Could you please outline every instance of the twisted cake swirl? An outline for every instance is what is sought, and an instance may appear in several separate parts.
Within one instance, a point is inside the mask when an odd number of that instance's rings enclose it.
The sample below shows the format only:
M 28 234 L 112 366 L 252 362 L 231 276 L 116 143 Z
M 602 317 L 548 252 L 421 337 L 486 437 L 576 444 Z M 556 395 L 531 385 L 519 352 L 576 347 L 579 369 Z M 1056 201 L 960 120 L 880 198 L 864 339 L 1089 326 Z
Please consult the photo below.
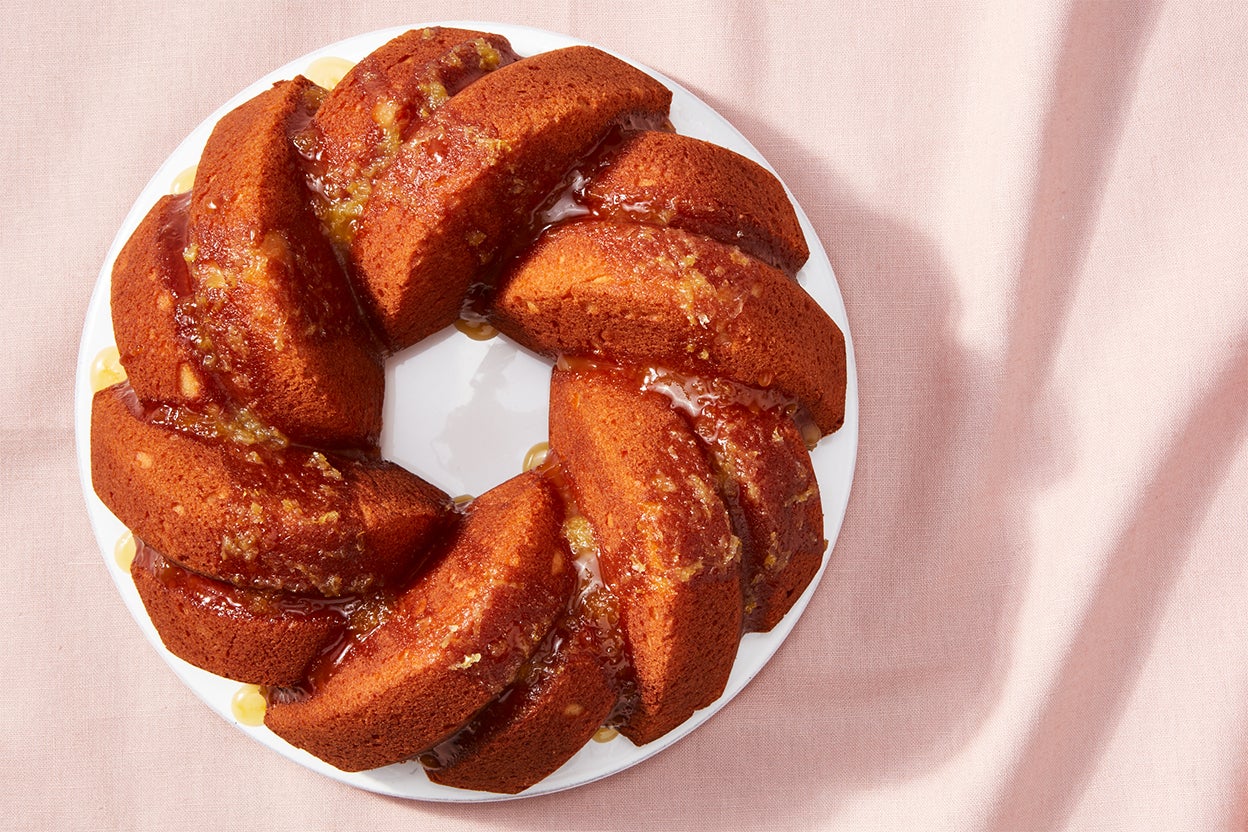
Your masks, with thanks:
M 92 480 L 99 496 L 141 542 L 130 573 L 169 651 L 215 674 L 266 686 L 268 728 L 344 771 L 372 768 L 419 756 L 436 782 L 473 789 L 518 792 L 555 770 L 605 725 L 642 744 L 665 734 L 722 693 L 743 631 L 773 628 L 819 569 L 824 548 L 820 502 L 807 447 L 842 423 L 845 385 L 844 341 L 837 327 L 793 279 L 809 252 L 781 184 L 762 168 L 728 150 L 669 132 L 669 90 L 632 67 L 593 48 L 573 47 L 520 60 L 500 36 L 453 29 L 425 29 L 404 34 L 366 57 L 329 93 L 302 77 L 280 83 L 223 117 L 206 144 L 191 193 L 158 201 L 127 243 L 113 268 L 112 309 L 115 337 L 129 380 L 96 393 L 91 419 Z M 463 317 L 485 319 L 522 346 L 558 360 L 551 379 L 550 460 L 464 505 L 378 455 L 384 358 Z

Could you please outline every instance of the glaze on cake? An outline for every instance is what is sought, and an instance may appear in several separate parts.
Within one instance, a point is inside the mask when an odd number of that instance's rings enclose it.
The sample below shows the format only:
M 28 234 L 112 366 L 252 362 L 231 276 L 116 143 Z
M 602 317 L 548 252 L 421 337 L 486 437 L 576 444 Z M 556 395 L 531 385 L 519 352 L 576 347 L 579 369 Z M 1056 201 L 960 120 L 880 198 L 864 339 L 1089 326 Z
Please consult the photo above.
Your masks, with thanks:
M 659 393 L 641 392 L 630 374 L 596 370 L 556 370 L 551 381 L 550 445 L 559 458 L 575 502 L 596 532 L 603 580 L 615 592 L 621 630 L 631 658 L 637 698 L 620 731 L 639 744 L 658 738 L 719 697 L 730 673 L 742 627 L 741 540 L 733 534 L 728 513 L 715 488 L 713 474 L 690 427 Z
M 795 213 L 780 182 L 753 161 L 717 145 L 675 133 L 644 131 L 629 135 L 603 155 L 581 187 L 580 201 L 595 217 L 677 227 L 733 245 L 791 275 L 797 272 L 810 254 Z
M 780 390 L 803 403 L 825 434 L 839 429 L 844 417 L 845 368 L 843 335 L 813 299 L 785 274 L 731 246 L 676 228 L 593 220 L 566 223 L 543 234 L 503 279 L 490 320 L 504 334 L 538 353 L 605 356 L 628 363 L 665 366 L 692 374 L 723 375 L 747 385 Z
M 310 666 L 333 636 L 347 627 L 349 607 L 308 599 L 296 601 L 284 593 L 239 588 L 230 583 L 215 580 L 172 563 L 141 542 L 129 570 L 148 614 L 170 652 L 207 671 L 246 683 L 275 686 L 296 684 L 305 678 Z
M 304 171 L 292 137 L 313 116 L 325 92 L 302 77 L 280 83 L 223 117 L 209 138 L 198 169 L 189 207 L 186 256 L 190 277 L 188 333 L 229 398 L 294 440 L 316 447 L 369 446 L 379 436 L 383 380 L 379 349 L 358 313 L 355 300 L 309 202 Z
M 645 74 L 591 47 L 573 47 L 545 53 L 502 67 L 443 103 L 398 152 L 376 181 L 352 248 L 352 265 L 367 304 L 391 348 L 400 349 L 453 322 L 459 316 L 467 290 L 497 258 L 517 228 L 526 228 L 534 211 L 570 169 L 598 143 L 611 126 L 624 122 L 658 123 L 666 117 L 671 92 Z
M 139 540 L 130 573 L 153 623 L 170 652 L 213 673 L 264 687 L 267 729 L 346 772 L 419 759 L 434 783 L 516 794 L 551 774 L 605 727 L 640 745 L 663 736 L 722 695 L 743 632 L 774 628 L 818 571 L 825 547 L 818 487 L 807 449 L 844 418 L 845 359 L 842 333 L 794 279 L 809 250 L 783 186 L 765 169 L 726 149 L 670 132 L 668 89 L 630 65 L 588 46 L 521 57 L 497 34 L 434 28 L 406 32 L 359 62 L 329 93 L 302 77 L 281 82 L 224 116 L 209 138 L 190 194 L 158 200 L 114 264 L 111 298 L 117 348 L 129 378 L 95 394 L 91 430 L 92 479 L 97 494 Z M 489 321 L 518 344 L 553 358 L 549 459 L 464 505 L 379 455 L 383 359 L 463 316 Z
M 286 444 L 251 427 L 163 406 L 146 413 L 124 383 L 98 392 L 93 400 L 91 440 L 92 472 L 97 494 L 136 536 L 165 556 L 190 569 L 239 586 L 334 597 L 364 593 L 405 575 L 450 518 L 448 496 L 395 464 L 377 460 L 348 457 Z
M 551 484 L 531 472 L 504 483 L 475 500 L 445 552 L 398 597 L 383 624 L 319 675 L 314 671 L 308 692 L 289 701 L 273 701 L 265 723 L 279 735 L 347 772 L 373 768 L 407 759 L 443 740 L 513 683 L 567 604 L 575 585 L 575 570 L 561 536 L 562 506 Z

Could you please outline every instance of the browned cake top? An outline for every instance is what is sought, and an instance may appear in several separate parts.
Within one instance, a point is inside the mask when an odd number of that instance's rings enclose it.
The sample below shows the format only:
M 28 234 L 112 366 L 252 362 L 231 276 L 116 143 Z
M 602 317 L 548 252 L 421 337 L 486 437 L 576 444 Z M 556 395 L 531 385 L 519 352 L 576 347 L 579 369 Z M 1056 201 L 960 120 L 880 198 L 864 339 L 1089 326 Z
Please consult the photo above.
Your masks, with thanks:
M 578 505 L 597 533 L 603 580 L 615 591 L 620 608 L 620 623 L 631 654 L 637 687 L 637 703 L 621 731 L 640 744 L 661 735 L 721 695 L 734 659 L 741 626 L 740 545 L 694 434 L 661 394 L 640 392 L 631 374 L 597 370 L 556 370 L 552 378 L 550 439 Z
M 628 117 L 665 118 L 671 93 L 647 75 L 593 48 L 576 47 L 547 53 L 505 66 L 479 80 L 441 106 L 399 151 L 375 184 L 352 250 L 353 263 L 367 303 L 392 348 L 402 348 L 452 322 L 459 314 L 467 289 L 508 243 L 522 241 L 534 210 L 578 160 L 591 151 L 612 125 Z
M 127 370 L 136 394 L 143 400 L 177 405 L 202 403 L 214 398 L 213 382 L 203 369 L 203 354 L 193 345 L 185 326 L 191 288 L 184 255 L 189 194 L 163 196 L 149 212 L 126 243 L 114 264 L 111 283 L 111 304 L 114 332 L 122 364 Z
M 809 251 L 795 212 L 780 182 L 755 162 L 718 145 L 674 133 L 645 131 L 628 136 L 617 149 L 605 156 L 584 187 L 582 200 L 597 216 L 627 222 L 639 222 L 683 228 L 733 245 L 792 275 L 807 261 Z
M 563 509 L 553 489 L 537 474 L 526 474 L 500 485 L 475 501 L 448 550 L 400 596 L 386 622 L 349 649 L 320 677 L 314 669 L 311 694 L 270 708 L 265 723 L 275 732 L 345 770 L 359 770 L 404 760 L 442 740 L 509 685 L 566 605 L 575 582 L 574 570 L 559 532 Z
M 763 409 L 723 400 L 707 403 L 694 418 L 694 426 L 707 445 L 721 482 L 721 489 L 733 518 L 734 529 L 743 542 L 743 588 L 747 630 L 768 631 L 785 615 L 819 569 L 826 543 L 823 537 L 823 515 L 818 484 L 803 435 L 792 416 L 782 408 Z
M 435 782 L 454 787 L 516 794 L 550 774 L 582 747 L 606 721 L 616 704 L 618 694 L 605 669 L 599 631 L 582 616 L 570 624 L 556 650 L 529 669 L 529 673 L 504 696 L 490 705 L 461 731 L 437 748 L 428 777 Z
M 448 502 L 445 494 L 392 463 L 346 458 L 309 449 L 276 445 L 262 433 L 247 433 L 244 425 L 165 408 L 144 414 L 125 384 L 98 392 L 93 400 L 91 444 L 93 479 L 102 499 L 135 534 L 166 556 L 198 572 L 242 586 L 335 596 L 360 593 L 407 573 L 424 553 L 423 544 L 442 527 Z
M 846 371 L 843 334 L 823 309 L 786 275 L 734 247 L 677 229 L 584 220 L 563 225 L 544 234 L 504 278 L 491 315 L 498 329 L 528 347 L 546 354 L 600 355 L 637 363 L 655 364 L 707 375 L 722 375 L 753 386 L 778 388 L 803 402 L 825 434 L 838 429 L 843 420 Z
M 375 179 L 414 130 L 451 97 L 487 73 L 517 59 L 506 39 L 496 35 L 460 29 L 433 27 L 405 33 L 364 58 L 340 82 L 317 111 L 309 132 L 294 136 L 307 164 L 315 190 L 319 196 L 314 205 L 333 242 L 349 248 Z
M 313 659 L 347 623 L 348 607 L 332 605 L 323 599 L 303 598 L 282 593 L 244 589 L 194 573 L 169 561 L 141 542 L 130 570 L 135 586 L 154 624 L 172 653 L 213 673 L 247 683 L 270 685 L 291 685 L 303 679 Z

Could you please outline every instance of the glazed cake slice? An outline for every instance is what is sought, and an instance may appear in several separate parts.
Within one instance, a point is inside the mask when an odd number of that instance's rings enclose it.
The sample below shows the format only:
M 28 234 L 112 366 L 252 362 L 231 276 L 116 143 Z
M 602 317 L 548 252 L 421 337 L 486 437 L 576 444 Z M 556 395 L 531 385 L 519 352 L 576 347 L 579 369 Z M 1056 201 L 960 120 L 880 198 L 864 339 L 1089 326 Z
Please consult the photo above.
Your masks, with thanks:
M 113 327 L 120 358 L 137 396 L 143 401 L 177 405 L 199 405 L 211 398 L 211 384 L 202 366 L 203 356 L 184 335 L 185 303 L 190 287 L 184 254 L 189 194 L 162 197 L 145 217 L 119 254 L 112 272 L 110 295 Z
M 602 636 L 590 621 L 577 617 L 560 636 L 556 649 L 526 667 L 521 679 L 508 692 L 485 708 L 467 727 L 436 749 L 428 776 L 433 782 L 458 788 L 514 794 L 524 790 L 558 769 L 588 742 L 613 711 L 618 695 L 607 670 Z
M 824 434 L 837 430 L 843 421 L 846 377 L 845 338 L 826 312 L 789 276 L 738 249 L 679 229 L 589 220 L 561 225 L 544 234 L 505 277 L 494 301 L 490 319 L 498 329 L 521 344 L 539 353 L 602 356 L 625 362 L 660 365 L 697 375 L 721 375 L 750 386 L 777 389 L 803 403 Z
M 135 535 L 170 559 L 194 571 L 244 587 L 336 596 L 359 594 L 402 577 L 416 565 L 449 518 L 449 500 L 441 491 L 392 463 L 344 457 L 281 444 L 253 426 L 222 416 L 217 419 L 165 407 L 144 413 L 127 384 L 98 391 L 93 400 L 91 430 L 91 477 L 97 495 Z
M 782 408 L 760 409 L 728 400 L 707 402 L 694 418 L 695 429 L 708 445 L 735 528 L 743 544 L 743 585 L 746 631 L 770 631 L 786 614 L 820 568 L 827 542 L 823 537 L 823 515 L 817 480 L 802 433 L 793 418 Z
M 451 545 L 396 601 L 394 611 L 381 626 L 351 648 L 320 678 L 314 669 L 311 693 L 291 700 L 272 699 L 264 723 L 278 735 L 344 771 L 365 770 L 405 760 L 444 740 L 513 682 L 559 616 L 566 610 L 577 577 L 560 533 L 563 508 L 557 493 L 543 477 L 531 472 L 503 483 L 475 500 Z
M 313 119 L 311 134 L 297 140 L 313 174 L 313 189 L 321 198 L 314 204 L 333 241 L 345 250 L 354 238 L 356 224 L 371 193 L 373 179 L 418 126 L 453 95 L 486 74 L 517 59 L 507 40 L 497 35 L 461 29 L 434 27 L 406 32 L 363 58 L 326 97 Z
M 568 170 L 591 151 L 612 125 L 631 119 L 658 121 L 666 117 L 672 94 L 661 84 L 625 63 L 591 47 L 575 47 L 539 54 L 493 71 L 444 103 L 398 152 L 375 183 L 352 247 L 353 270 L 366 304 L 391 348 L 400 350 L 457 319 L 467 293 L 509 241 L 526 238 L 534 211 L 561 181 Z
M 810 255 L 794 209 L 782 185 L 771 173 L 753 161 L 723 147 L 676 133 L 644 131 L 628 135 L 589 176 L 579 198 L 596 217 L 623 222 L 636 222 L 680 228 L 730 244 L 793 276 Z
M 137 553 L 130 570 L 135 586 L 151 620 L 167 649 L 178 657 L 209 672 L 242 682 L 263 685 L 291 685 L 303 679 L 312 661 L 346 626 L 346 613 L 315 600 L 276 593 L 244 589 L 188 571 L 166 559 L 139 540 Z
M 714 477 L 690 428 L 662 394 L 640 391 L 634 374 L 595 369 L 555 370 L 551 380 L 550 439 L 574 498 L 596 534 L 603 577 L 619 604 L 619 625 L 630 655 L 637 690 L 635 707 L 620 730 L 638 745 L 658 738 L 719 697 L 731 671 L 741 631 L 740 541 L 732 532 L 728 513 L 715 488 Z
M 189 211 L 187 257 L 192 288 L 191 337 L 208 367 L 238 406 L 247 409 L 297 442 L 324 447 L 371 446 L 379 435 L 384 378 L 378 347 L 365 325 L 347 281 L 311 209 L 302 166 L 291 137 L 310 121 L 325 92 L 303 77 L 278 84 L 224 116 L 210 135 L 198 168 Z

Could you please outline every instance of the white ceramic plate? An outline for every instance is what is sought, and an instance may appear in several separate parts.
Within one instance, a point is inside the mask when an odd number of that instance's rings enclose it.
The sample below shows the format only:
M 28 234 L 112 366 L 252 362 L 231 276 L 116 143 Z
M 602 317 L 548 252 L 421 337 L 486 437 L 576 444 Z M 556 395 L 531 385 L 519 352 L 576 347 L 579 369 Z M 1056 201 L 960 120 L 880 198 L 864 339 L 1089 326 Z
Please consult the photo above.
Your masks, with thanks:
M 453 494 L 479 494 L 518 473 L 528 448 L 546 439 L 550 364 L 500 338 L 476 342 L 450 328 L 393 357 L 387 364 L 382 454 Z M 469 792 L 432 784 L 415 762 L 361 773 L 343 773 L 264 729 L 241 725 L 232 714 L 231 700 L 241 685 L 195 668 L 170 654 L 163 646 L 144 609 L 129 574 L 115 563 L 114 548 L 126 529 L 97 498 L 91 485 L 89 443 L 91 396 L 90 365 L 101 350 L 114 344 L 109 303 L 110 274 L 118 252 L 153 204 L 170 189 L 177 174 L 196 164 L 212 127 L 226 113 L 278 81 L 306 71 L 312 62 L 329 56 L 355 61 L 411 27 L 397 27 L 354 37 L 305 55 L 256 81 L 207 118 L 171 154 L 139 196 L 116 237 L 99 274 L 84 323 L 75 381 L 76 437 L 79 468 L 89 514 L 101 552 L 121 596 L 148 639 L 174 671 L 209 707 L 263 744 L 313 770 L 358 787 L 383 794 L 424 800 L 470 802 L 501 800 L 509 796 Z M 571 761 L 521 796 L 550 793 L 584 784 L 622 770 L 657 753 L 697 728 L 728 702 L 758 673 L 791 631 L 819 583 L 822 570 L 785 619 L 771 633 L 745 635 L 723 697 L 659 740 L 639 748 L 621 736 L 607 743 L 590 742 Z M 812 253 L 798 280 L 846 333 L 848 381 L 845 423 L 839 432 L 822 440 L 812 455 L 822 494 L 826 534 L 832 550 L 844 516 L 854 470 L 858 432 L 857 380 L 845 308 L 829 261 L 805 213 L 796 209 Z M 714 142 L 767 165 L 757 150 L 719 114 L 669 78 L 630 61 L 668 86 L 674 92 L 670 118 L 679 132 Z M 474 21 L 453 21 L 439 24 L 502 34 L 522 57 L 583 42 L 569 37 L 526 27 Z

